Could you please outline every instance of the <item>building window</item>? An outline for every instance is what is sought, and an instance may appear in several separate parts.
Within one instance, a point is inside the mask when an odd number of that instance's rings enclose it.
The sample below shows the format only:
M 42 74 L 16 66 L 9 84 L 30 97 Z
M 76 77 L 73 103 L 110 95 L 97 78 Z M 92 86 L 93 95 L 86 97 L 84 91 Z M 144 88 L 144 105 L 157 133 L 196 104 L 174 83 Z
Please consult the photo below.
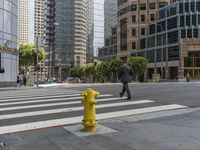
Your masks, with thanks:
M 158 3 L 159 7 L 160 8 L 164 7 L 169 3 L 166 2 L 160 2 Z
M 132 42 L 132 49 L 136 49 L 136 42 Z
M 140 10 L 146 10 L 146 4 L 140 4 Z
M 132 23 L 135 23 L 136 21 L 136 16 L 134 14 L 132 17 Z
M 181 16 L 180 19 L 180 26 L 182 27 L 186 26 L 184 24 L 184 16 Z
M 190 26 L 190 16 L 186 16 L 186 25 L 189 26 Z
M 150 27 L 150 34 L 154 34 L 155 32 L 155 24 L 151 24 Z
M 191 4 L 190 7 L 191 9 L 190 10 L 191 12 L 195 12 L 195 3 L 193 2 L 189 3 Z
M 145 35 L 145 28 L 141 28 L 141 35 Z
M 168 44 L 171 44 L 179 42 L 178 41 L 178 33 L 179 32 L 176 31 L 168 33 Z
M 200 12 L 200 2 L 196 2 L 196 11 Z
M 132 4 L 131 7 L 131 11 L 137 11 L 137 5 L 136 4 Z
M 186 32 L 183 28 L 183 30 L 181 30 L 181 38 L 186 38 Z
M 185 12 L 189 12 L 189 3 L 187 3 L 189 2 L 185 3 Z
M 134 27 L 132 30 L 132 36 L 136 36 L 136 29 Z
M 198 29 L 194 29 L 193 32 L 194 38 L 198 38 Z
M 192 15 L 192 25 L 196 26 L 197 24 L 197 19 L 196 15 Z
M 150 20 L 153 21 L 155 20 L 155 15 L 154 14 L 150 14 Z
M 187 38 L 192 38 L 192 29 L 188 29 L 187 32 Z
M 141 39 L 140 42 L 140 49 L 145 49 L 146 47 L 146 39 Z
M 141 15 L 141 22 L 145 22 L 145 15 Z
M 179 12 L 182 13 L 183 13 L 183 3 L 180 3 L 179 6 Z
M 154 3 L 150 3 L 149 5 L 149 9 L 156 9 L 156 4 Z

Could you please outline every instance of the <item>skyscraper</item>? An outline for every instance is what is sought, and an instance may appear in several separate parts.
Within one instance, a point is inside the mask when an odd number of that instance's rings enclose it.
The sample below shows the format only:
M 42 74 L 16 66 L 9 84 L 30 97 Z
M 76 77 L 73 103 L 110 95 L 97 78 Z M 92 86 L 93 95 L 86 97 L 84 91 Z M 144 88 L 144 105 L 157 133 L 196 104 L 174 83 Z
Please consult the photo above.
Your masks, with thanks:
M 98 49 L 103 47 L 104 45 L 104 0 L 94 0 L 94 39 L 93 46 L 94 56 L 97 56 L 98 52 Z
M 90 21 L 88 19 L 90 10 L 88 9 L 92 6 L 89 6 L 91 0 L 73 0 L 75 1 L 69 0 L 45 0 L 44 10 L 44 35 L 45 47 L 48 53 L 48 63 L 49 69 L 51 73 L 51 76 L 56 76 L 56 70 L 60 69 L 66 72 L 69 70 L 69 67 L 74 66 L 78 67 L 82 66 L 86 64 L 86 53 L 88 45 L 88 41 L 89 35 L 92 37 L 87 31 L 92 31 L 92 25 L 89 27 L 87 26 Z
M 29 0 L 19 0 L 18 3 L 19 1 L 18 8 L 18 38 L 19 44 L 22 43 L 28 43 L 29 41 Z
M 104 7 L 104 17 L 105 15 L 104 24 L 104 32 L 105 46 L 103 48 L 99 49 L 99 59 L 104 60 L 111 60 L 115 58 L 116 58 L 117 48 L 116 44 L 117 44 L 117 10 L 117 0 L 105 0 Z
M 8 86 L 16 86 L 16 79 L 18 71 L 18 65 L 17 46 L 17 19 L 18 1 L 16 0 L 11 1 L 5 0 L 0 0 L 0 87 L 3 86 L 3 87 Z
M 35 0 L 34 5 L 34 34 L 36 38 L 37 36 L 38 40 L 38 46 L 41 47 L 43 46 L 43 40 L 42 42 L 43 36 L 43 30 L 44 14 L 44 0 Z M 36 39 L 35 40 L 36 42 Z

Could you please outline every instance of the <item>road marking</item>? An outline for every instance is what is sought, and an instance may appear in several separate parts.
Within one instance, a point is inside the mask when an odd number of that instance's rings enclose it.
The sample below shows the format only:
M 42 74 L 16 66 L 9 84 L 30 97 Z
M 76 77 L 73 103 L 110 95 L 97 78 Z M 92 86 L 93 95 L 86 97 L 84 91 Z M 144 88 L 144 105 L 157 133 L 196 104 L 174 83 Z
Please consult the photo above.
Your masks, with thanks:
M 79 95 L 83 92 L 80 91 L 78 92 L 70 92 L 60 93 L 56 93 L 44 94 L 40 95 L 34 94 L 36 95 L 32 95 L 20 96 L 22 95 L 17 96 L 13 97 L 14 96 L 6 97 L 1 97 L 0 100 L 8 99 L 12 99 L 18 100 L 22 98 L 31 99 L 37 98 L 40 97 L 47 97 L 47 96 L 51 97 L 49 96 L 54 97 L 61 97 L 68 94 L 79 94 Z M 63 95 L 58 95 L 61 94 Z M 17 99 L 15 98 L 17 97 Z
M 83 106 L 79 107 L 74 107 L 58 109 L 47 110 L 39 111 L 30 112 L 20 113 L 10 114 L 6 115 L 2 115 L 0 116 L 0 120 L 7 119 L 23 117 L 34 116 L 40 115 L 44 115 L 58 113 L 70 112 L 74 111 L 78 111 L 83 110 Z M 151 103 L 155 101 L 145 100 L 141 100 L 139 101 L 133 101 L 127 102 L 121 103 L 123 102 L 113 103 L 105 104 L 101 104 L 97 105 L 99 104 L 97 102 L 96 108 L 105 108 L 109 107 L 124 106 L 129 105 L 140 104 Z M 100 101 L 102 101 L 101 99 Z
M 58 103 L 60 102 L 48 104 L 38 104 L 26 106 L 19 106 L 4 108 L 0 108 L 0 113 L 1 111 L 16 110 L 20 109 L 35 108 L 45 107 L 54 106 L 68 105 L 71 104 L 77 104 L 81 103 L 81 98 L 79 96 L 80 100 L 80 101 L 66 102 L 62 102 Z M 116 98 L 110 98 L 100 99 L 96 99 L 97 102 L 100 102 L 112 100 L 122 100 L 126 98 L 118 98 L 114 97 Z M 78 98 L 71 97 L 73 98 L 68 98 L 68 100 L 76 99 Z
M 56 100 L 60 101 L 69 100 L 79 99 L 83 98 L 79 95 L 81 94 L 75 94 L 71 95 L 67 95 L 65 96 L 61 99 L 62 98 L 58 99 L 48 99 L 48 97 L 44 99 L 38 100 L 40 98 L 36 99 L 31 99 L 31 101 L 25 101 L 29 99 L 20 99 L 20 101 L 18 102 L 11 102 L 13 101 L 17 101 L 17 99 L 14 99 L 10 100 L 12 99 L 0 101 L 0 106 L 12 105 L 19 104 L 26 104 L 40 102 L 45 102 L 58 101 Z M 105 95 L 101 95 L 97 96 L 100 98 L 101 97 L 109 97 L 114 95 L 111 94 L 103 94 Z M 10 102 L 8 103 L 3 103 L 5 102 Z M 74 97 L 74 96 L 78 96 L 79 97 Z
M 59 119 L 49 120 L 36 122 L 21 124 L 6 126 L 0 127 L 0 134 L 5 134 L 10 133 L 37 129 L 51 127 L 58 126 L 62 126 L 71 124 L 80 123 L 83 117 L 82 116 L 78 116 L 78 117 L 65 118 Z M 168 110 L 186 108 L 186 106 L 185 106 L 173 104 L 171 105 L 158 106 L 152 107 L 144 108 L 128 110 L 114 112 L 98 114 L 96 116 L 98 120 L 107 119 L 132 115 L 147 113 L 159 111 L 164 111 Z

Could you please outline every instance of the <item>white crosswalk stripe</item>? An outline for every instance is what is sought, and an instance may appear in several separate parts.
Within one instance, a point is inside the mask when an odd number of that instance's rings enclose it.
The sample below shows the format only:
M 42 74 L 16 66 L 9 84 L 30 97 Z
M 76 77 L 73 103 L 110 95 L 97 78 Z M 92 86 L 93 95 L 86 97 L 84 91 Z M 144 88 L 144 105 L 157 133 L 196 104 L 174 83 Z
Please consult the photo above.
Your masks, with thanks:
M 83 117 L 83 107 L 81 103 L 81 95 L 82 91 L 74 90 L 65 93 L 65 91 L 61 90 L 60 91 L 51 89 L 50 91 L 46 90 L 42 90 L 37 94 L 29 93 L 31 94 L 17 93 L 17 97 L 5 95 L 0 98 L 0 122 L 1 120 L 0 129 L 0 134 L 4 134 L 29 130 L 44 128 L 50 127 L 68 125 L 69 124 L 80 123 Z M 186 106 L 179 105 L 175 104 L 165 104 L 156 102 L 153 100 L 140 100 L 128 101 L 123 98 L 117 97 L 111 94 L 101 94 L 96 100 L 97 118 L 98 120 L 107 119 L 132 115 L 162 111 L 177 109 L 186 108 Z

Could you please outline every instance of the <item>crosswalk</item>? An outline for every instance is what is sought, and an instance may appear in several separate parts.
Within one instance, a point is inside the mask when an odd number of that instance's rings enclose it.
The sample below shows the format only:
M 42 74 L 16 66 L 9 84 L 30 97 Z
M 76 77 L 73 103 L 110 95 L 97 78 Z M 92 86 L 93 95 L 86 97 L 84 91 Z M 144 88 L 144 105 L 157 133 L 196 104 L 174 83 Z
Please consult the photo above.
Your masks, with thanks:
M 68 125 L 78 123 L 80 123 L 83 117 L 83 107 L 81 103 L 81 99 L 80 94 L 84 91 L 74 90 L 67 90 L 69 91 L 50 89 L 44 89 L 40 90 L 36 90 L 29 93 L 25 92 L 11 93 L 1 93 L 0 102 L 0 134 L 4 134 L 38 129 L 51 127 Z M 96 100 L 97 119 L 100 120 L 139 114 L 170 110 L 185 108 L 186 106 L 175 104 L 165 104 L 157 102 L 153 100 L 138 100 L 128 101 L 123 98 L 117 97 L 111 94 L 107 93 L 105 94 L 101 94 Z

